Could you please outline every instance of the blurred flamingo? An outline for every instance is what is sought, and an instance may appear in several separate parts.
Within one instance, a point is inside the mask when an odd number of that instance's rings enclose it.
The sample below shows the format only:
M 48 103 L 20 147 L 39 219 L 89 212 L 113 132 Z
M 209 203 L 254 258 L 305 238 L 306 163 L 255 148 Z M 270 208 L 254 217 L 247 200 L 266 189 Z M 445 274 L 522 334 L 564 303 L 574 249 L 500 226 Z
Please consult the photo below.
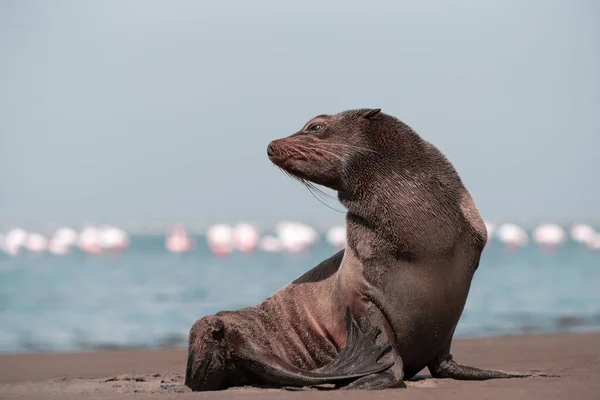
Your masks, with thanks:
M 253 252 L 258 244 L 260 236 L 257 229 L 253 226 L 247 223 L 240 223 L 234 227 L 232 233 L 232 238 L 233 246 L 240 251 L 245 253 L 249 253 Z
M 527 234 L 524 229 L 514 224 L 507 223 L 500 226 L 497 231 L 496 234 L 499 240 L 504 243 L 505 249 L 506 251 L 513 252 L 520 248 L 525 246 L 528 242 L 528 238 Z
M 346 245 L 346 231 L 345 226 L 335 226 L 328 230 L 326 234 L 326 238 L 327 242 L 337 250 L 343 249 Z
M 194 248 L 195 244 L 195 240 L 188 235 L 183 225 L 179 224 L 175 224 L 170 231 L 165 239 L 165 246 L 167 250 L 173 253 L 181 253 L 190 251 Z
M 543 246 L 544 250 L 548 251 L 552 250 L 557 246 L 565 242 L 567 237 L 565 231 L 559 226 L 555 224 L 541 224 L 535 228 L 532 234 L 533 240 L 539 245 Z

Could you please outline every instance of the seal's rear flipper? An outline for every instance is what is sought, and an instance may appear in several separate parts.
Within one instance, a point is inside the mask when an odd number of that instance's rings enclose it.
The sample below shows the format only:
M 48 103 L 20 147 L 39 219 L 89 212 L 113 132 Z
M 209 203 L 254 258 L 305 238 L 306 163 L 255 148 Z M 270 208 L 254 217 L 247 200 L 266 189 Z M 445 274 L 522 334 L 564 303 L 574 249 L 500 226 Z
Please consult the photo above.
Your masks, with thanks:
M 458 380 L 485 380 L 492 379 L 515 378 L 524 378 L 537 376 L 544 377 L 549 377 L 554 375 L 534 372 L 530 373 L 512 372 L 508 372 L 493 370 L 488 370 L 459 364 L 453 360 L 453 356 L 448 353 L 434 360 L 428 367 L 431 373 L 434 378 L 448 378 Z
M 307 371 L 296 367 L 249 339 L 244 343 L 240 345 L 235 357 L 237 362 L 266 382 L 280 386 L 306 386 L 347 381 L 388 369 L 393 363 L 377 363 L 378 359 L 391 349 L 391 344 L 383 345 L 376 345 L 374 337 L 364 334 L 360 329 L 349 308 L 346 313 L 346 321 L 347 337 L 346 344 L 340 353 L 330 364 L 312 371 Z

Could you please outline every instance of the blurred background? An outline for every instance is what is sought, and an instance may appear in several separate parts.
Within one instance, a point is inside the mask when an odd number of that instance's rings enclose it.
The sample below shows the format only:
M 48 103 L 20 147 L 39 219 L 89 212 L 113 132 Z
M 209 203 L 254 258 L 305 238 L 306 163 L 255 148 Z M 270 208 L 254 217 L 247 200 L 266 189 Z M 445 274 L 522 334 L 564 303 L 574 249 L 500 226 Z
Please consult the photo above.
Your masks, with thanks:
M 340 1 L 117 1 L 1 1 L 0 9 L 0 352 L 75 351 L 115 348 L 184 346 L 191 323 L 208 313 L 255 304 L 344 246 L 344 215 L 342 206 L 332 198 L 318 199 L 271 164 L 265 155 L 268 141 L 294 133 L 312 116 L 355 108 L 378 108 L 399 118 L 441 149 L 453 162 L 487 222 L 490 235 L 456 337 L 468 337 L 600 329 L 600 135 L 600 5 L 593 1 Z

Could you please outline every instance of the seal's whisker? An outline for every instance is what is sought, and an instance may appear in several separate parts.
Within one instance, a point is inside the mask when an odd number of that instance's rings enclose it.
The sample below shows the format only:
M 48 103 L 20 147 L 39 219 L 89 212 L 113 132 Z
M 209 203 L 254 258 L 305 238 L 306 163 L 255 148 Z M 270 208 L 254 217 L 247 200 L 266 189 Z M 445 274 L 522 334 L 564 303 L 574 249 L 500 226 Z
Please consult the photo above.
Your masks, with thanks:
M 339 210 L 327 204 L 312 191 L 317 189 L 314 186 L 310 184 L 306 181 L 302 179 L 300 179 L 300 180 L 312 195 L 320 202 L 327 207 L 337 212 L 344 213 L 344 211 Z
M 301 146 L 295 145 L 297 146 L 291 146 L 290 149 L 292 151 L 294 151 L 298 153 L 303 156 L 306 160 L 310 159 L 304 151 L 301 150 L 306 150 L 306 148 L 302 149 Z
M 313 184 L 302 178 L 294 175 L 280 167 L 278 168 L 288 176 L 295 180 L 296 180 L 303 184 L 312 195 L 321 203 L 327 207 L 337 212 L 344 213 L 344 211 L 339 210 L 326 204 L 319 196 L 319 195 L 331 198 L 337 200 L 337 199 L 329 195 L 318 188 Z
M 334 200 L 338 201 L 339 200 L 335 197 L 325 192 L 321 189 L 317 187 L 317 186 L 310 182 L 306 181 L 312 188 L 314 190 L 319 193 L 323 196 L 327 197 Z
M 289 149 L 293 150 L 298 152 L 306 158 L 306 151 L 310 152 L 316 149 L 323 152 L 331 155 L 335 157 L 341 161 L 344 161 L 344 158 L 340 155 L 332 152 L 323 148 L 323 146 L 308 146 L 300 140 L 296 140 L 289 142 L 291 143 Z
M 344 161 L 344 158 L 340 155 L 330 151 L 323 148 L 323 146 L 315 146 L 312 148 L 307 147 L 309 146 L 303 145 L 294 146 L 295 149 L 303 154 L 302 150 L 308 151 L 317 149 L 317 150 L 331 155 L 335 157 L 341 161 Z
M 374 153 L 378 153 L 375 150 L 359 146 L 342 143 L 329 142 L 325 144 L 328 147 L 335 147 L 348 148 L 367 152 Z M 308 147 L 304 141 L 299 139 L 291 140 L 290 141 L 291 144 L 296 144 L 300 145 L 304 147 Z M 314 147 L 321 149 L 322 145 L 318 143 L 313 143 Z
M 279 169 L 284 172 L 287 176 L 302 183 L 303 183 L 303 180 L 300 178 L 294 175 L 280 167 Z
M 337 146 L 338 147 L 354 149 L 356 150 L 369 152 L 372 153 L 378 153 L 374 150 L 370 149 L 352 145 L 340 143 L 328 143 L 328 146 L 335 147 Z
M 280 150 L 283 156 L 287 158 L 291 156 L 289 152 L 289 149 L 288 149 L 284 147 Z

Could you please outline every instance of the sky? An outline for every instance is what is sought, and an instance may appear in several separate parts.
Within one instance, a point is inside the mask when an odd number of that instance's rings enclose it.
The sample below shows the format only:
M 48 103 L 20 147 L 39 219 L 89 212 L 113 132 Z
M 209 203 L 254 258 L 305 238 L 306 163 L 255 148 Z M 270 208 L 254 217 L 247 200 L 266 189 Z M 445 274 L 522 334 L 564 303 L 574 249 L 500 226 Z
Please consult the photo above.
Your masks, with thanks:
M 344 215 L 321 204 L 303 186 L 281 173 L 267 158 L 266 147 L 270 140 L 293 134 L 315 115 L 355 108 L 378 108 L 401 119 L 443 151 L 452 161 L 486 220 L 600 220 L 600 5 L 594 1 L 465 1 L 220 1 L 170 1 L 142 0 L 68 1 L 0 0 L 0 225 L 78 224 L 85 222 L 107 222 L 131 226 L 179 220 L 188 223 L 246 220 L 267 224 L 283 219 L 342 222 Z M 343 211 L 339 202 L 328 200 L 330 206 Z

